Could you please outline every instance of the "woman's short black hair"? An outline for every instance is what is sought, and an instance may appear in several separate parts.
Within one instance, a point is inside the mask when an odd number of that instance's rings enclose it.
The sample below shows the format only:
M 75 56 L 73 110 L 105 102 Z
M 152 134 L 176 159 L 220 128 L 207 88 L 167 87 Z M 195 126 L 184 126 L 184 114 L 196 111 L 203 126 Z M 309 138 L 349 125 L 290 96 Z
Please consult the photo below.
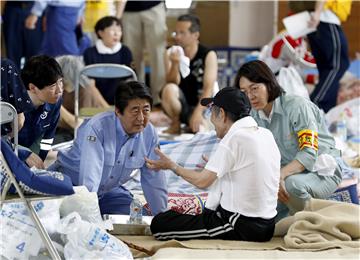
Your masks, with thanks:
M 153 101 L 148 85 L 147 87 L 143 82 L 134 81 L 120 81 L 118 86 L 116 90 L 114 103 L 116 108 L 117 108 L 122 115 L 125 109 L 128 105 L 130 100 L 136 99 L 138 98 L 143 99 L 147 99 L 152 107 Z
M 45 55 L 32 56 L 25 64 L 21 72 L 21 77 L 26 89 L 29 89 L 29 84 L 31 83 L 35 85 L 38 89 L 42 89 L 47 86 L 51 85 L 57 82 L 57 80 L 63 77 L 63 74 L 60 66 L 57 61 L 53 58 L 49 56 Z
M 239 88 L 240 77 L 245 77 L 250 81 L 256 83 L 262 83 L 266 86 L 268 93 L 269 97 L 268 98 L 268 102 L 274 101 L 277 97 L 283 95 L 284 91 L 281 87 L 277 81 L 275 76 L 269 67 L 262 61 L 258 60 L 254 60 L 246 63 L 241 66 L 236 75 L 234 83 L 234 87 Z
M 122 27 L 121 20 L 114 16 L 106 16 L 100 19 L 99 19 L 95 25 L 95 32 L 98 38 L 101 39 L 101 38 L 98 32 L 101 31 L 105 30 L 108 27 L 112 26 L 113 24 L 118 25 L 121 27 Z

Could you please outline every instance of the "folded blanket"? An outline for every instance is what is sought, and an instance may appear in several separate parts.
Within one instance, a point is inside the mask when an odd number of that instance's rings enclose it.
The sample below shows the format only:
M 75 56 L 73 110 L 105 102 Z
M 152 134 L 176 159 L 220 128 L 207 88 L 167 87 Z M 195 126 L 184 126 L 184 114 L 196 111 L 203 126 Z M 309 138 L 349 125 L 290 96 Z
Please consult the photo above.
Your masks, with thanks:
M 345 248 L 349 247 L 360 248 L 360 222 L 359 218 L 360 214 L 360 209 L 359 205 L 347 203 L 323 200 L 311 199 L 303 211 L 296 213 L 292 219 L 293 223 L 289 227 L 287 234 L 284 238 L 285 243 L 289 248 L 308 249 L 318 249 L 341 248 Z

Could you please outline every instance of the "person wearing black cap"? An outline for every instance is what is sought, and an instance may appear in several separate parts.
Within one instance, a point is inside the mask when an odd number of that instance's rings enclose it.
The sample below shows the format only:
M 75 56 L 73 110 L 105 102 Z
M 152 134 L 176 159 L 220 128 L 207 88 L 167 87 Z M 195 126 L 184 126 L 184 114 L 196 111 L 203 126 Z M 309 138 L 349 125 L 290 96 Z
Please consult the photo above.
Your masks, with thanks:
M 277 199 L 277 194 L 279 186 L 280 170 L 280 153 L 273 136 L 269 130 L 259 127 L 253 118 L 249 116 L 251 105 L 246 95 L 236 88 L 226 87 L 218 92 L 214 98 L 205 98 L 201 100 L 201 105 L 211 108 L 211 121 L 215 127 L 216 134 L 221 140 L 216 150 L 201 172 L 183 168 L 166 156 L 158 149 L 159 160 L 152 160 L 145 158 L 148 167 L 152 169 L 169 169 L 192 184 L 200 188 L 210 187 L 208 198 L 203 212 L 196 216 L 178 213 L 171 210 L 158 214 L 153 218 L 150 228 L 155 238 L 159 240 L 176 239 L 180 240 L 195 239 L 217 239 L 255 241 L 261 242 L 270 240 L 274 233 Z

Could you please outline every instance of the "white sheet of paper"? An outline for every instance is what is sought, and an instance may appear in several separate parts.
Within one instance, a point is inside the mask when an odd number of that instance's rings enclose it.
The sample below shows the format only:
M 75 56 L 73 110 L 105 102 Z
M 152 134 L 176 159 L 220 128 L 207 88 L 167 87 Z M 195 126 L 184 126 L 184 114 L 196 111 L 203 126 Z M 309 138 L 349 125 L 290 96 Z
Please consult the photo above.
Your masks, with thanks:
M 309 12 L 308 11 L 304 11 L 299 13 L 286 17 L 282 20 L 285 27 L 290 36 L 295 39 L 306 35 L 316 30 L 316 28 L 309 28 L 308 25 L 309 20 L 310 21 L 311 17 Z

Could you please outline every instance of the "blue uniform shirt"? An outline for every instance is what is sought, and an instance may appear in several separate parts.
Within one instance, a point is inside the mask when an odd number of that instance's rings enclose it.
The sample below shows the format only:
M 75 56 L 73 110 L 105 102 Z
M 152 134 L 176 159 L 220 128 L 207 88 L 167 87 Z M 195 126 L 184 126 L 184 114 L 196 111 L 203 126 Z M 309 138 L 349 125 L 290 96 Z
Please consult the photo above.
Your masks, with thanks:
M 39 157 L 44 161 L 50 149 L 55 135 L 57 124 L 59 120 L 60 116 L 60 110 L 62 103 L 62 98 L 60 98 L 56 104 L 50 104 L 46 103 L 31 111 L 25 113 L 25 120 L 23 128 L 19 131 L 19 144 L 26 147 L 30 148 L 33 152 L 38 153 Z M 19 150 L 19 158 L 24 160 L 32 153 L 24 150 Z
M 1 80 L 0 101 L 7 102 L 14 106 L 17 112 L 17 113 L 21 113 L 33 110 L 34 108 L 33 104 L 21 79 L 19 71 L 15 64 L 10 60 L 5 58 L 1 58 Z M 1 126 L 1 135 L 4 135 L 12 131 L 11 123 L 5 124 Z
M 17 111 L 17 113 L 21 113 L 33 110 L 34 108 L 33 104 L 22 81 L 20 77 L 20 73 L 18 69 L 14 63 L 10 60 L 5 58 L 1 58 L 1 92 L 0 101 L 11 103 Z
M 83 11 L 84 13 L 85 5 L 85 1 L 83 0 L 74 0 L 70 1 L 66 0 L 45 0 L 40 1 L 35 1 L 34 5 L 31 11 L 31 13 L 37 16 L 41 16 L 43 12 L 46 8 L 47 6 L 64 7 L 70 7 L 79 8 L 79 12 L 78 17 L 82 16 Z
M 165 210 L 167 206 L 167 197 L 166 178 L 162 171 L 157 172 L 146 168 L 144 156 L 154 159 L 158 158 L 154 151 L 158 144 L 158 137 L 154 128 L 150 123 L 145 127 L 144 131 L 131 136 L 127 135 L 122 126 L 120 121 L 116 116 L 114 112 L 106 112 L 98 115 L 83 123 L 78 130 L 78 135 L 73 146 L 70 150 L 59 152 L 57 161 L 61 166 L 63 173 L 69 175 L 75 185 L 85 185 L 90 191 L 98 193 L 99 197 L 114 188 L 122 185 L 130 179 L 130 174 L 136 169 L 140 169 L 141 173 L 141 184 L 146 199 L 150 206 L 152 213 L 155 215 Z

